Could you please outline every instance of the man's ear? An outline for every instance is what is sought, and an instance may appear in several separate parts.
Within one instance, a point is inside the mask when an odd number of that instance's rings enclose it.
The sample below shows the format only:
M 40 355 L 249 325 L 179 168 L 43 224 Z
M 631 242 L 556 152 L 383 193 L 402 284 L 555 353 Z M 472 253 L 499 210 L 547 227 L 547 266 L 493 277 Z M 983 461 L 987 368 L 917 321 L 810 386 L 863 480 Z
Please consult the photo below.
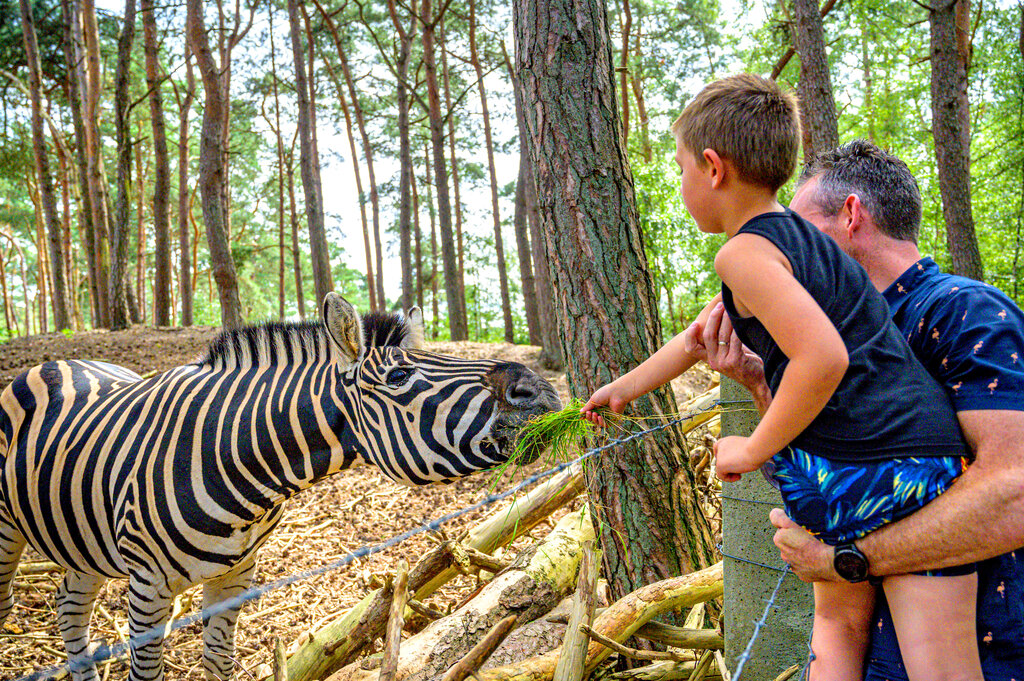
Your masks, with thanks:
M 719 188 L 725 179 L 726 165 L 724 161 L 715 150 L 708 148 L 703 150 L 702 155 L 703 159 L 708 166 L 704 170 L 709 173 L 710 184 L 713 189 Z
M 323 302 L 323 318 L 333 349 L 341 364 L 348 365 L 358 361 L 363 355 L 365 350 L 361 318 L 350 303 L 337 293 L 329 292 Z
M 844 202 L 841 213 L 841 217 L 843 221 L 843 227 L 847 232 L 848 237 L 852 239 L 855 233 L 859 231 L 864 224 L 866 216 L 863 205 L 856 194 L 850 194 Z

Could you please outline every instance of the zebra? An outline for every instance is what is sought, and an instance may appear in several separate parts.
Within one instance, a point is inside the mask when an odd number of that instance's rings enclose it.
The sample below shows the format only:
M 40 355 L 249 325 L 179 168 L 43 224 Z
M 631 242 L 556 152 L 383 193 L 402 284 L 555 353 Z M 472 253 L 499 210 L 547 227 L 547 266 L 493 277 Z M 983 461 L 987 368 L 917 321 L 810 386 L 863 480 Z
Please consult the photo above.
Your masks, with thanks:
M 282 517 L 283 501 L 325 477 L 357 463 L 375 464 L 388 478 L 410 485 L 449 481 L 507 461 L 518 429 L 528 417 L 561 408 L 551 384 L 519 363 L 446 357 L 415 349 L 422 341 L 422 316 L 415 310 L 405 323 L 370 317 L 366 326 L 349 302 L 332 292 L 323 300 L 323 323 L 265 324 L 220 334 L 197 361 L 144 380 L 128 369 L 101 362 L 72 360 L 43 363 L 16 378 L 0 396 L 0 625 L 13 607 L 12 580 L 25 544 L 67 569 L 57 594 L 58 621 L 75 681 L 94 681 L 98 674 L 89 654 L 89 621 L 96 595 L 106 579 L 128 577 L 128 611 L 131 639 L 167 624 L 175 596 L 201 582 L 204 610 L 248 589 L 256 568 L 256 552 Z M 239 607 L 204 618 L 203 668 L 206 679 L 231 679 L 235 628 Z M 163 677 L 162 635 L 131 648 L 130 681 L 159 680 Z

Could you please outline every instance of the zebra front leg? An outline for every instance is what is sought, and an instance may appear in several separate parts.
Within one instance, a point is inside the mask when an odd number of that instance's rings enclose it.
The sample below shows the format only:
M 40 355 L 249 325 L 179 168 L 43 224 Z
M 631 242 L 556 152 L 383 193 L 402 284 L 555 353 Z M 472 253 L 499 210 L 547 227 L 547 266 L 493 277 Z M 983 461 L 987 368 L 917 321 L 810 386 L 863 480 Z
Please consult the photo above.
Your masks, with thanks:
M 68 663 L 74 681 L 94 681 L 97 677 L 95 662 L 90 657 L 90 620 L 97 594 L 107 578 L 68 569 L 57 592 L 57 607 L 59 627 L 68 657 Z
M 2 625 L 13 608 L 13 591 L 12 584 L 21 556 L 26 544 L 26 539 L 16 527 L 0 514 L 0 625 Z
M 227 681 L 232 678 L 234 662 L 234 635 L 238 616 L 242 603 L 237 603 L 204 618 L 204 650 L 203 663 L 205 676 L 208 681 Z M 203 586 L 203 607 L 205 611 L 246 591 L 251 584 L 256 565 L 256 558 L 252 557 L 234 567 L 230 572 L 208 581 Z
M 162 658 L 163 645 L 167 624 L 173 609 L 174 596 L 166 584 L 149 574 L 144 575 L 132 573 L 129 578 L 128 612 L 130 625 L 131 665 L 129 681 L 162 681 L 164 669 Z

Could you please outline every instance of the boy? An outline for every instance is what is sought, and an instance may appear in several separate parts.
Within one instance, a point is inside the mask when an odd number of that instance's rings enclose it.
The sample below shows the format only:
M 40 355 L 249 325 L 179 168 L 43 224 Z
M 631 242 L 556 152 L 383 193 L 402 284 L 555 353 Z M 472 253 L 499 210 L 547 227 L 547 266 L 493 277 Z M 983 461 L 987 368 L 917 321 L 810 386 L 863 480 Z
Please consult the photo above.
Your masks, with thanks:
M 774 400 L 750 438 L 725 437 L 716 446 L 718 477 L 731 482 L 773 460 L 789 516 L 837 547 L 837 556 L 850 556 L 855 538 L 914 511 L 948 488 L 960 472 L 965 450 L 951 405 L 889 321 L 887 306 L 861 268 L 811 225 L 778 204 L 776 193 L 794 171 L 800 136 L 796 100 L 771 81 L 746 73 L 716 82 L 703 89 L 673 125 L 685 205 L 702 231 L 729 236 L 714 262 L 723 283 L 721 300 L 741 340 L 761 356 Z M 911 680 L 982 681 L 974 628 L 976 577 L 970 566 L 928 575 L 897 576 L 884 581 Z M 862 679 L 874 590 L 855 569 L 846 571 L 850 584 L 816 583 L 811 679 L 853 681 Z M 688 369 L 697 359 L 684 350 L 682 333 L 637 368 L 595 392 L 581 411 L 594 423 L 604 423 L 594 410 L 604 405 L 619 413 L 630 401 Z M 697 320 L 703 324 L 711 306 Z

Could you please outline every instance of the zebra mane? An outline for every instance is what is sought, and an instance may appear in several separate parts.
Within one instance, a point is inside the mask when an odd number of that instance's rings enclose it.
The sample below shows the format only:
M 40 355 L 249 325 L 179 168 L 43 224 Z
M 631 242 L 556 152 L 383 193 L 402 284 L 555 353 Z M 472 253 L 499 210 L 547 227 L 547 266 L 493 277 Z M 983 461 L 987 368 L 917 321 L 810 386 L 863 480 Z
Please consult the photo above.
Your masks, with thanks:
M 328 333 L 321 321 L 286 322 L 271 321 L 237 329 L 224 331 L 213 339 L 197 361 L 199 365 L 212 366 L 246 363 L 257 364 L 263 363 L 274 364 L 283 359 L 311 361 L 327 360 L 330 354 Z M 411 348 L 421 348 L 423 341 L 422 328 L 410 323 L 406 316 L 399 313 L 368 312 L 362 315 L 362 323 L 365 348 L 395 346 Z M 280 356 L 282 346 L 287 349 L 285 358 Z

